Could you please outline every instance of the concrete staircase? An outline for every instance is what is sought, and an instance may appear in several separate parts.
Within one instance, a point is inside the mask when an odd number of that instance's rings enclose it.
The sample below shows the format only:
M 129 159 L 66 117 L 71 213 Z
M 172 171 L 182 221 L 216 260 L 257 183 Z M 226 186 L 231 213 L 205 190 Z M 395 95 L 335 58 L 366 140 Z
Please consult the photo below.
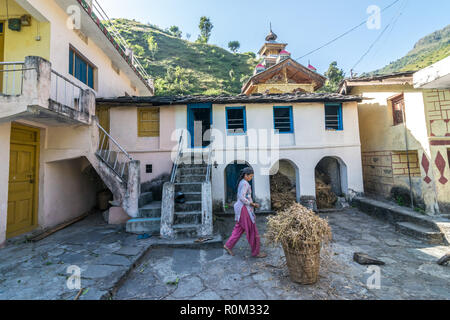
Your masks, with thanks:
M 187 164 L 183 163 L 179 165 L 175 178 L 175 193 L 182 192 L 185 196 L 185 203 L 176 203 L 175 205 L 173 226 L 174 236 L 176 239 L 185 238 L 196 238 L 200 237 L 202 222 L 202 183 L 206 182 L 207 168 L 207 163 L 195 164 Z
M 159 235 L 160 230 L 161 218 L 161 201 L 153 201 L 153 196 L 152 192 L 144 190 L 142 186 L 141 187 L 143 192 L 141 194 L 139 198 L 139 213 L 137 218 L 132 219 L 127 222 L 126 227 L 126 231 L 130 233 L 139 234 Z
M 371 199 L 358 197 L 353 200 L 353 204 L 357 206 L 362 211 L 374 217 L 388 222 L 395 226 L 397 232 L 404 234 L 432 245 L 448 245 L 450 238 L 450 220 L 439 217 L 431 217 L 420 214 L 409 209 L 392 204 Z

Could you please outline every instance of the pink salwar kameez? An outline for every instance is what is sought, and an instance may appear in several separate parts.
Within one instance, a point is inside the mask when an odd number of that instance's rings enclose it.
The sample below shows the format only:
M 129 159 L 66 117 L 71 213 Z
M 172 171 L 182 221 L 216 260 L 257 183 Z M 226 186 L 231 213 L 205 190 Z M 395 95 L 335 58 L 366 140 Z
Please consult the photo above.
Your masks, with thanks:
M 250 204 L 253 202 L 251 196 L 252 192 L 250 184 L 246 181 L 242 180 L 239 185 L 238 190 L 238 200 L 234 207 L 236 224 L 231 236 L 226 245 L 228 249 L 232 250 L 241 237 L 243 233 L 246 233 L 248 241 L 252 250 L 252 256 L 257 257 L 260 253 L 260 238 L 256 224 L 256 221 L 253 208 Z

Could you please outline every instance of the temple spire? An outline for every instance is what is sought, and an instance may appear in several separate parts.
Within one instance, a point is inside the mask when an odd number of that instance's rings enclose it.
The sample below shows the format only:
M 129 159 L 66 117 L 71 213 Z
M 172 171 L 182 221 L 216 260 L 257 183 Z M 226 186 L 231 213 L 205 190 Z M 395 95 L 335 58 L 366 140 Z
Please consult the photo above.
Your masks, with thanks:
M 270 22 L 270 32 L 266 38 L 266 40 L 267 42 L 272 41 L 276 41 L 278 37 L 277 36 L 274 32 L 273 34 L 272 28 L 272 24 Z

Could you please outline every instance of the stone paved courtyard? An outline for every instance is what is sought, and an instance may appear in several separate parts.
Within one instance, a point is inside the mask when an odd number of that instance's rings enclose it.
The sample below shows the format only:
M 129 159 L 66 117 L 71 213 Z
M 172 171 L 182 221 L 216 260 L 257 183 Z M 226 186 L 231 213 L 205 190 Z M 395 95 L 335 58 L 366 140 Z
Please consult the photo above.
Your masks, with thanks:
M 17 243 L 0 250 L 0 299 L 73 299 L 80 290 L 71 290 L 66 287 L 68 265 L 76 265 L 81 267 L 83 293 L 79 299 L 109 299 L 112 292 L 114 299 L 330 299 L 450 299 L 450 266 L 437 266 L 436 261 L 446 253 L 450 251 L 449 247 L 430 246 L 397 233 L 391 225 L 374 219 L 355 209 L 351 208 L 342 211 L 328 214 L 334 235 L 333 261 L 325 263 L 319 283 L 312 286 L 302 286 L 290 282 L 281 249 L 275 248 L 263 248 L 270 256 L 262 260 L 251 259 L 249 247 L 243 237 L 235 249 L 236 257 L 229 257 L 221 248 L 190 249 L 151 247 L 160 241 L 156 238 L 138 241 L 135 235 L 126 234 L 121 228 L 106 225 L 99 215 L 94 215 L 37 243 Z M 381 266 L 381 290 L 371 290 L 367 288 L 368 269 L 353 262 L 353 252 L 363 252 L 385 261 L 387 266 Z M 231 231 L 234 223 L 232 217 L 218 219 L 217 224 L 225 239 Z M 260 232 L 264 232 L 265 217 L 259 216 L 258 221 Z
M 450 267 L 439 266 L 435 262 L 450 249 L 446 247 L 433 247 L 396 233 L 392 226 L 374 219 L 351 207 L 343 212 L 327 214 L 334 232 L 333 259 L 322 271 L 319 283 L 312 286 L 294 285 L 289 279 L 281 249 L 264 248 L 269 255 L 267 259 L 259 260 L 250 257 L 250 249 L 244 236 L 235 249 L 235 257 L 228 256 L 222 249 L 196 250 L 180 249 L 156 249 L 149 252 L 142 265 L 133 272 L 114 297 L 114 299 L 240 299 L 299 299 L 450 299 Z M 381 290 L 368 290 L 366 283 L 371 274 L 367 273 L 367 268 L 352 261 L 354 252 L 363 252 L 383 260 L 387 264 L 381 268 Z M 219 225 L 225 239 L 233 226 L 233 218 L 222 218 Z M 265 217 L 259 217 L 259 229 L 263 233 Z

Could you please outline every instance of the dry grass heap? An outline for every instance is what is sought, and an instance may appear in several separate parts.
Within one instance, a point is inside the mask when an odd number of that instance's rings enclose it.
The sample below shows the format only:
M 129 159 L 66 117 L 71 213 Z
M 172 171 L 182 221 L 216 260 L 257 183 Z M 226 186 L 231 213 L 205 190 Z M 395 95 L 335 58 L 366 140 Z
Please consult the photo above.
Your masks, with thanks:
M 299 204 L 294 204 L 287 209 L 278 213 L 277 215 L 268 218 L 268 224 L 266 234 L 268 244 L 275 245 L 281 244 L 295 250 L 301 250 L 310 245 L 315 245 L 318 243 L 325 245 L 329 244 L 332 238 L 332 232 L 327 220 L 321 218 L 312 211 Z
M 335 193 L 332 191 L 331 182 L 328 176 L 316 169 L 316 197 L 317 205 L 319 209 L 330 209 L 335 208 L 336 203 L 338 199 Z
M 284 210 L 290 206 L 297 201 L 296 194 L 296 190 L 288 177 L 280 173 L 276 173 L 278 174 L 271 176 L 270 181 L 271 194 L 272 206 L 273 210 L 277 212 L 277 211 Z

